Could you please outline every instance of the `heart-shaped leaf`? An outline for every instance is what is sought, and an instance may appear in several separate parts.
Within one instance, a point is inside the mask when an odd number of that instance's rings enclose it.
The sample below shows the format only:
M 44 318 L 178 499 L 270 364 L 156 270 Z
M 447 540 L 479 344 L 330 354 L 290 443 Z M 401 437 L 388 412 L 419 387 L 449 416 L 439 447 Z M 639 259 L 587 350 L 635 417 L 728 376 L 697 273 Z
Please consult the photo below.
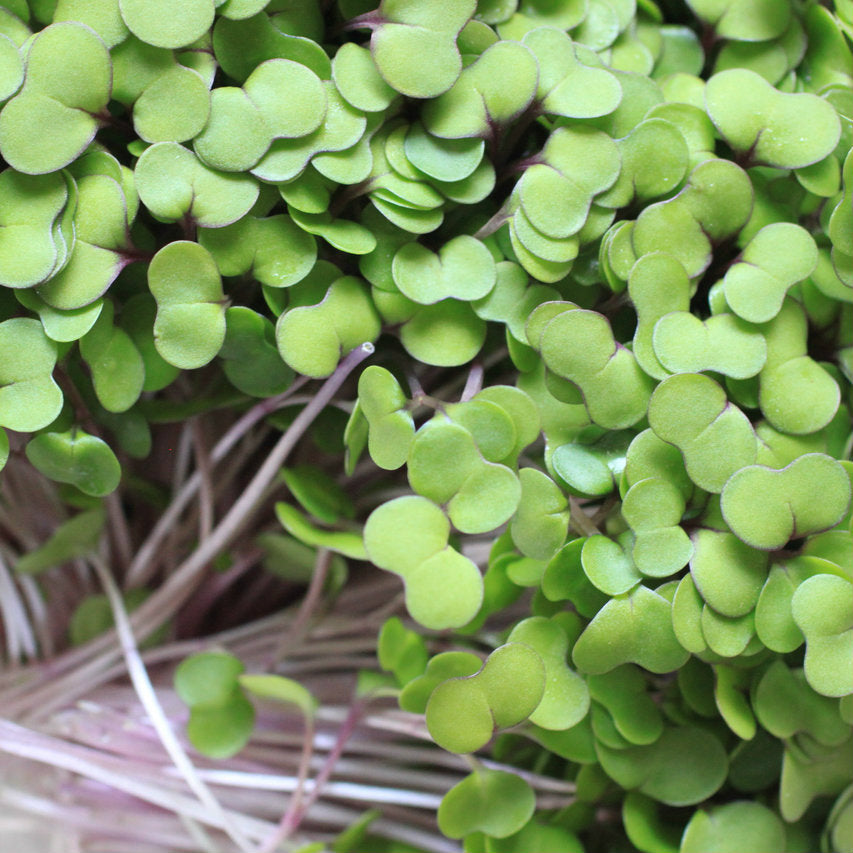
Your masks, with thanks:
M 452 752 L 472 752 L 484 746 L 492 737 L 495 729 L 514 726 L 528 717 L 537 707 L 542 699 L 545 681 L 545 670 L 539 655 L 530 646 L 517 642 L 510 642 L 492 652 L 480 671 L 470 676 L 450 679 L 439 684 L 431 693 L 426 709 L 426 722 L 431 735 L 440 746 Z M 464 709 L 464 717 L 459 713 Z
M 697 486 L 711 492 L 718 493 L 732 474 L 755 460 L 757 451 L 757 443 L 754 431 L 743 412 L 727 400 L 726 392 L 712 378 L 699 374 L 679 374 L 666 379 L 658 385 L 651 398 L 648 411 L 649 423 L 658 437 L 676 446 L 682 452 L 687 473 Z
M 449 838 L 461 838 L 475 832 L 483 832 L 490 837 L 505 838 L 520 830 L 531 818 L 535 810 L 535 795 L 529 784 L 518 775 L 498 770 L 480 770 L 468 776 L 448 791 L 442 800 L 438 812 L 439 829 Z
M 119 0 L 119 6 L 123 20 L 132 33 L 145 43 L 162 48 L 178 48 L 187 46 L 196 41 L 208 31 L 214 20 L 214 0 L 181 0 L 180 8 L 176 9 L 164 0 Z
M 450 88 L 459 76 L 462 65 L 455 38 L 475 10 L 475 0 L 447 0 L 438 7 L 426 7 L 411 0 L 383 0 L 373 18 L 366 15 L 364 25 L 372 27 L 371 50 L 376 64 L 385 81 L 398 92 L 414 98 L 433 98 Z M 429 57 L 429 63 L 419 61 L 423 57 Z M 361 25 L 357 18 L 350 25 Z
M 781 222 L 768 225 L 758 231 L 745 248 L 739 261 L 728 270 L 724 279 L 724 290 L 727 303 L 738 316 L 753 323 L 761 323 L 772 319 L 780 310 L 788 289 L 814 272 L 818 259 L 817 247 L 811 235 L 803 228 L 794 224 Z
M 581 390 L 586 408 L 592 420 L 600 426 L 610 429 L 621 429 L 632 425 L 645 415 L 653 382 L 640 370 L 632 353 L 615 341 L 610 325 L 604 316 L 593 311 L 576 309 L 562 312 L 548 322 L 537 339 L 529 342 L 540 351 L 547 368 L 559 376 L 576 384 Z M 572 347 L 566 346 L 568 340 L 574 341 Z M 528 326 L 528 338 L 532 334 Z
M 589 693 L 585 681 L 567 666 L 566 661 L 569 645 L 567 634 L 556 621 L 539 616 L 522 620 L 516 624 L 507 639 L 508 643 L 523 643 L 535 650 L 545 667 L 544 694 L 535 709 L 529 715 L 530 722 L 547 730 L 565 730 L 579 723 L 586 715 L 589 708 Z
M 380 331 L 380 322 L 375 308 L 361 281 L 352 275 L 336 279 L 320 297 L 320 301 L 314 301 L 314 297 L 307 293 L 308 304 L 298 304 L 282 313 L 276 325 L 276 341 L 282 359 L 298 373 L 314 377 L 325 377 L 333 373 L 341 357 L 363 343 L 375 341 Z
M 766 343 L 762 335 L 751 326 L 730 313 L 717 314 L 703 321 L 686 311 L 676 311 L 663 316 L 655 323 L 652 335 L 654 354 L 664 368 L 674 373 L 696 373 L 712 371 L 737 379 L 745 379 L 758 375 L 766 361 Z
M 407 243 L 396 252 L 392 266 L 392 274 L 396 285 L 405 296 L 421 304 L 433 304 L 449 297 L 467 301 L 484 298 L 492 289 L 496 281 L 495 262 L 490 252 L 481 242 L 467 235 L 461 235 L 446 243 L 436 255 L 416 242 Z
M 853 691 L 853 677 L 849 665 L 853 648 L 853 583 L 835 575 L 819 574 L 805 580 L 797 589 L 792 600 L 792 612 L 795 621 L 806 637 L 806 654 L 804 666 L 806 679 L 814 690 L 826 696 L 843 696 Z
M 595 616 L 576 642 L 572 654 L 576 666 L 583 672 L 593 674 L 605 673 L 624 663 L 632 662 L 652 672 L 670 672 L 681 666 L 690 655 L 679 643 L 672 626 L 670 601 L 640 584 L 631 593 L 611 598 Z
M 531 51 L 521 44 L 511 41 L 499 41 L 489 47 L 471 64 L 465 68 L 450 90 L 426 105 L 423 115 L 425 126 L 434 135 L 451 139 L 469 137 L 494 138 L 498 128 L 507 124 L 525 110 L 533 100 L 537 84 L 537 63 Z
M 54 234 L 54 226 L 67 207 L 69 199 L 69 184 L 59 175 L 24 175 L 7 168 L 0 175 L 0 259 L 0 282 L 7 287 L 18 288 L 30 287 L 47 279 L 55 271 L 59 257 L 59 249 Z
M 743 800 L 729 803 L 713 808 L 710 812 L 703 810 L 696 811 L 685 829 L 680 848 L 680 853 L 737 853 L 742 850 L 780 850 L 785 848 L 786 840 L 785 826 L 775 813 L 762 804 Z
M 690 562 L 690 571 L 697 588 L 704 601 L 719 613 L 731 617 L 744 616 L 754 608 L 767 578 L 768 560 L 766 553 L 752 549 L 730 533 L 701 529 L 693 533 L 694 553 Z
M 596 752 L 605 772 L 625 789 L 635 789 L 667 805 L 682 806 L 696 804 L 713 795 L 724 783 L 728 769 L 728 760 L 722 743 L 711 733 L 697 726 L 665 728 L 660 738 L 650 745 L 617 750 L 596 743 Z
M 175 221 L 185 218 L 203 227 L 218 228 L 235 222 L 248 212 L 257 199 L 259 190 L 256 182 L 250 175 L 221 173 L 206 167 L 192 152 L 175 142 L 159 142 L 146 149 L 137 163 L 134 174 L 140 200 L 154 216 L 165 221 Z
M 833 526 L 846 514 L 851 498 L 850 480 L 842 464 L 824 454 L 810 453 L 799 458 L 783 469 L 776 470 L 757 465 L 744 467 L 732 475 L 722 490 L 721 505 L 724 518 L 737 536 L 753 547 L 768 550 L 783 547 L 790 539 L 827 529 Z
M 148 272 L 149 289 L 157 302 L 157 315 L 154 327 L 155 343 L 160 354 L 170 363 L 183 369 L 199 368 L 212 360 L 219 351 L 224 341 L 226 330 L 225 313 L 226 303 L 218 270 L 210 253 L 200 245 L 187 241 L 177 241 L 162 248 L 151 261 Z
M 121 477 L 121 467 L 113 452 L 103 440 L 77 429 L 66 432 L 44 432 L 31 439 L 26 448 L 27 458 L 39 471 L 52 480 L 73 485 L 85 494 L 97 497 L 107 496 L 117 488 Z
M 781 93 L 753 71 L 743 68 L 720 71 L 709 79 L 705 88 L 706 109 L 718 130 L 735 151 L 749 155 L 752 162 L 784 168 L 800 168 L 822 160 L 835 148 L 841 133 L 838 116 L 829 104 L 811 93 Z M 810 134 L 802 135 L 802 128 L 808 126 Z
M 105 110 L 111 94 L 112 72 L 108 50 L 99 36 L 87 26 L 72 21 L 53 24 L 40 31 L 29 46 L 25 80 L 20 92 L 7 103 L 0 114 L 0 152 L 13 169 L 30 174 L 43 174 L 61 169 L 77 158 L 93 139 L 98 128 L 97 115 Z
M 62 408 L 63 394 L 51 376 L 57 359 L 57 345 L 46 336 L 39 321 L 27 318 L 14 318 L 0 322 L 0 425 L 21 432 L 30 432 L 44 428 L 56 419 Z

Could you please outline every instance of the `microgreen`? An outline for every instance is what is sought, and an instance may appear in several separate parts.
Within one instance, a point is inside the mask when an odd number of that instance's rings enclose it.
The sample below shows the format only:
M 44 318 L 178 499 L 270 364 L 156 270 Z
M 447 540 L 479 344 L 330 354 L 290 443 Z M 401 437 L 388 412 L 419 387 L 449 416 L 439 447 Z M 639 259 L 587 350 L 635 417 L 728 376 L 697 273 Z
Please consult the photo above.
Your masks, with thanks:
M 37 34 L 29 47 L 24 81 L 19 93 L 6 104 L 0 114 L 0 152 L 12 168 L 28 174 L 45 174 L 62 168 L 77 158 L 93 139 L 98 127 L 97 115 L 105 109 L 110 98 L 112 75 L 109 53 L 101 38 L 87 26 L 71 21 L 54 24 Z
M 27 458 L 39 471 L 49 478 L 58 482 L 71 484 L 85 494 L 97 497 L 102 497 L 112 492 L 118 487 L 121 474 L 121 467 L 114 453 L 103 440 L 78 429 L 73 429 L 65 432 L 43 432 L 31 440 L 26 447 Z
M 4 685 L 4 714 L 46 725 L 22 734 L 0 719 L 0 753 L 49 742 L 66 763 L 59 796 L 9 788 L 10 803 L 54 816 L 57 801 L 79 812 L 86 843 L 116 845 L 114 825 L 99 834 L 108 782 L 162 809 L 156 828 L 128 811 L 125 846 L 226 849 L 445 850 L 451 837 L 468 853 L 573 853 L 603 847 L 656 853 L 788 849 L 840 852 L 853 846 L 853 681 L 850 382 L 853 378 L 853 4 L 754 0 L 435 0 L 90 0 L 10 0 L 0 11 L 0 519 L 0 655 L 16 672 Z M 160 778 L 136 769 L 143 711 L 176 768 Z M 168 661 L 176 662 L 174 689 L 188 710 L 185 739 L 161 688 Z M 112 682 L 123 654 L 142 711 Z M 137 648 L 174 642 L 149 671 Z M 264 781 L 248 798 L 230 784 L 257 778 Z M 467 778 L 440 750 L 465 755 Z M 121 761 L 134 763 L 133 786 L 122 785 Z M 201 773 L 183 742 L 210 759 Z M 302 735 L 279 723 L 296 710 Z M 397 747 L 411 732 L 434 743 Z M 349 710 L 340 684 L 358 685 Z M 438 806 L 431 829 L 422 808 Z

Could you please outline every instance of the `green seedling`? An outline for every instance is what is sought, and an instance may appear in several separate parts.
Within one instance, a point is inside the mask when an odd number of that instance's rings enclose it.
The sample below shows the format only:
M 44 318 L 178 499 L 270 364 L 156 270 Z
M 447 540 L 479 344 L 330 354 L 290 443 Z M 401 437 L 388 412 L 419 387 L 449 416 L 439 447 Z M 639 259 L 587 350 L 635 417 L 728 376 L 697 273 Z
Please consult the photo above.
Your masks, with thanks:
M 783 849 L 786 842 L 785 826 L 776 814 L 768 808 L 758 803 L 747 801 L 736 801 L 713 809 L 709 812 L 702 810 L 696 812 L 687 827 L 679 849 L 685 853 L 696 853 L 713 850 L 721 853 L 734 852 L 741 849 L 746 845 L 751 849 Z
M 494 140 L 499 128 L 508 124 L 530 105 L 537 90 L 538 70 L 536 59 L 530 49 L 516 42 L 497 42 L 485 50 L 475 61 L 463 70 L 450 89 L 428 104 L 424 111 L 425 128 L 437 137 L 455 139 L 476 137 Z
M 767 554 L 750 548 L 731 533 L 700 529 L 693 536 L 694 552 L 690 562 L 690 573 L 698 591 L 704 601 L 719 614 L 731 617 L 740 617 L 750 613 L 756 605 L 767 578 L 768 560 Z
M 57 344 L 46 336 L 38 320 L 20 317 L 3 321 L 0 325 L 0 354 L 5 355 L 0 361 L 0 426 L 17 431 L 28 432 L 43 429 L 53 422 L 59 414 L 63 403 L 63 395 L 52 376 L 57 357 Z
M 817 264 L 817 248 L 811 235 L 801 227 L 787 223 L 774 223 L 761 229 L 746 246 L 739 261 L 727 271 L 723 284 L 726 301 L 736 315 L 752 323 L 762 323 L 772 319 L 780 310 L 788 289 L 811 274 Z
M 140 200 L 153 215 L 164 221 L 189 220 L 203 227 L 216 228 L 231 224 L 247 214 L 258 197 L 258 185 L 250 175 L 229 175 L 209 169 L 191 151 L 174 142 L 162 142 L 151 146 L 143 152 L 135 167 L 135 180 Z
M 623 749 L 614 749 L 597 744 L 597 754 L 602 767 L 609 776 L 625 788 L 635 790 L 667 805 L 683 806 L 699 803 L 719 790 L 725 780 L 728 769 L 728 760 L 722 743 L 713 735 L 698 726 L 667 727 L 661 736 L 651 745 L 633 746 Z M 689 766 L 680 760 L 686 751 L 694 759 Z
M 790 539 L 825 530 L 835 525 L 846 513 L 850 504 L 851 489 L 849 477 L 840 463 L 824 454 L 813 453 L 802 456 L 779 471 L 756 465 L 747 466 L 734 473 L 722 488 L 721 507 L 724 517 L 734 533 L 745 542 L 755 547 L 768 550 L 783 547 Z M 755 512 L 760 503 L 762 512 Z M 821 500 L 814 500 L 817 494 L 821 495 Z
M 640 370 L 632 353 L 614 340 L 609 324 L 603 316 L 593 311 L 577 309 L 561 312 L 544 325 L 538 335 L 531 336 L 531 326 L 528 322 L 528 338 L 532 346 L 540 351 L 545 365 L 558 376 L 575 384 L 581 390 L 584 404 L 593 422 L 607 429 L 621 429 L 633 425 L 643 417 L 648 405 L 652 385 L 648 377 Z M 570 350 L 565 344 L 568 339 L 576 344 Z
M 788 298 L 776 317 L 763 326 L 763 333 L 767 342 L 767 361 L 759 376 L 758 402 L 765 417 L 778 430 L 791 434 L 806 434 L 815 432 L 826 426 L 837 412 L 840 400 L 840 389 L 833 377 L 818 363 L 806 353 L 807 320 L 801 308 Z M 803 397 L 807 388 L 809 397 Z
M 450 0 L 439 7 L 426 8 L 412 1 L 390 2 L 383 0 L 376 12 L 366 14 L 349 22 L 350 27 L 366 27 L 372 30 L 370 45 L 373 58 L 383 78 L 396 91 L 413 98 L 432 98 L 449 89 L 460 74 L 462 63 L 456 43 L 457 35 L 474 12 L 475 0 Z M 425 65 L 416 59 L 420 56 L 428 56 L 431 60 Z
M 706 108 L 717 129 L 733 149 L 751 163 L 791 169 L 804 167 L 817 163 L 833 151 L 840 137 L 840 122 L 829 104 L 811 93 L 790 94 L 778 91 L 755 72 L 742 68 L 720 71 L 709 79 L 705 89 Z M 810 133 L 804 137 L 799 129 L 809 125 Z
M 58 482 L 71 484 L 85 494 L 95 497 L 103 497 L 115 491 L 119 484 L 121 473 L 121 467 L 114 453 L 103 440 L 75 428 L 65 432 L 42 432 L 26 445 L 27 459 L 45 476 Z
M 694 554 L 694 548 L 686 533 L 679 524 L 686 508 L 684 496 L 677 486 L 664 479 L 648 478 L 635 482 L 624 495 L 622 507 L 623 517 L 635 534 L 632 550 L 633 562 L 643 575 L 653 577 L 667 577 L 680 570 Z
M 707 491 L 719 493 L 733 474 L 756 460 L 757 443 L 753 429 L 743 412 L 728 401 L 725 390 L 709 377 L 699 374 L 679 374 L 666 379 L 657 386 L 649 404 L 648 414 L 650 426 L 659 438 L 677 447 L 683 455 L 686 471 L 694 483 Z
M 545 688 L 546 669 L 538 653 L 528 645 L 520 642 L 510 642 L 491 653 L 479 671 L 473 675 L 449 679 L 439 684 L 431 693 L 425 711 L 427 726 L 432 737 L 442 746 L 452 752 L 465 753 L 479 749 L 490 740 L 495 730 L 514 726 L 526 719 L 540 706 Z M 547 705 L 543 715 L 547 716 Z
M 239 751 L 248 740 L 254 727 L 255 715 L 253 707 L 240 689 L 238 678 L 245 670 L 244 664 L 232 655 L 220 652 L 204 652 L 184 659 L 175 672 L 175 689 L 181 699 L 191 710 L 186 733 L 197 750 L 211 757 L 226 757 Z
M 298 227 L 288 215 L 281 214 L 262 218 L 247 215 L 232 224 L 221 228 L 199 229 L 199 242 L 210 252 L 223 276 L 239 276 L 251 272 L 257 280 L 268 287 L 289 287 L 304 279 L 314 267 L 317 257 L 316 241 L 313 235 Z
M 528 717 L 531 723 L 548 730 L 565 730 L 579 723 L 587 714 L 589 707 L 589 692 L 583 679 L 567 666 L 566 659 L 569 646 L 569 638 L 557 620 L 543 617 L 532 617 L 517 623 L 507 638 L 509 643 L 522 643 L 532 648 L 540 657 L 545 669 L 545 688 L 539 703 Z
M 652 334 L 652 344 L 655 357 L 662 366 L 673 373 L 692 373 L 713 372 L 736 379 L 746 379 L 756 376 L 766 364 L 766 341 L 750 324 L 729 313 L 718 314 L 703 321 L 686 311 L 676 311 L 663 316 L 655 323 Z
M 322 377 L 331 375 L 341 357 L 366 341 L 375 341 L 379 334 L 380 322 L 373 304 L 359 279 L 349 276 L 337 279 L 315 304 L 312 294 L 306 293 L 308 303 L 296 302 L 278 318 L 275 334 L 279 352 L 286 364 L 296 371 L 309 376 Z
M 818 574 L 807 579 L 797 588 L 792 600 L 792 616 L 806 638 L 805 677 L 815 691 L 827 696 L 844 696 L 853 691 L 848 663 L 853 642 L 853 622 L 850 617 L 850 606 L 853 599 L 853 582 L 835 575 Z
M 370 559 L 376 566 L 398 574 L 405 582 L 407 608 L 414 619 L 429 628 L 438 629 L 461 626 L 473 619 L 479 609 L 483 595 L 483 580 L 475 564 L 448 545 L 450 527 L 444 512 L 432 501 L 417 494 L 392 500 L 375 510 L 368 519 L 364 531 L 365 548 Z
M 61 260 L 59 240 L 55 231 L 71 200 L 68 182 L 54 174 L 33 176 L 21 174 L 11 168 L 0 173 L 0 197 L 3 201 L 0 238 L 0 280 L 8 288 L 28 288 L 46 280 L 56 271 Z M 62 253 L 66 254 L 67 248 L 63 247 Z M 73 216 L 74 208 L 72 203 L 71 210 Z
M 19 93 L 7 102 L 0 113 L 0 152 L 8 164 L 17 171 L 35 175 L 53 172 L 66 166 L 82 154 L 97 133 L 99 118 L 106 109 L 111 93 L 112 73 L 109 52 L 100 37 L 87 26 L 69 21 L 48 26 L 34 38 L 28 49 L 25 78 Z
M 221 349 L 226 334 L 225 303 L 220 276 L 212 256 L 201 245 L 188 241 L 179 241 L 165 246 L 151 261 L 148 274 L 150 291 L 157 302 L 157 313 L 154 325 L 154 340 L 158 351 L 167 362 L 183 369 L 200 367 L 211 361 Z
M 441 803 L 438 814 L 439 826 L 444 834 L 452 838 L 461 838 L 475 832 L 482 832 L 493 838 L 506 838 L 519 831 L 531 818 L 535 809 L 535 796 L 529 785 L 521 777 L 505 771 L 484 769 L 472 773 L 448 791 Z
M 156 828 L 129 814 L 127 845 L 242 849 L 331 845 L 337 851 L 464 848 L 467 853 L 576 853 L 601 847 L 670 853 L 718 850 L 851 850 L 853 697 L 850 383 L 853 379 L 853 2 L 692 0 L 683 5 L 642 0 L 180 0 L 10 0 L 0 11 L 0 381 L 1 658 L 17 673 L 3 690 L 11 725 L 38 717 L 61 743 L 71 725 L 97 765 L 90 708 L 107 742 L 129 745 L 110 757 L 110 781 L 134 765 L 140 712 L 113 679 L 121 652 L 154 731 L 197 800 L 188 812 L 152 776 L 129 771 L 146 800 L 165 805 Z M 182 723 L 149 661 L 173 659 L 175 650 L 142 648 L 212 635 L 227 645 L 178 661 L 175 688 L 189 710 L 188 743 L 209 760 L 200 773 L 171 733 Z M 113 837 L 108 787 L 94 802 L 78 780 L 63 777 L 62 802 L 86 810 L 86 838 L 97 847 Z M 238 768 L 243 783 L 277 778 L 290 796 L 274 827 L 277 793 L 206 787 Z M 317 708 L 341 673 L 359 686 L 351 708 Z M 268 703 L 297 712 L 305 733 L 282 732 Z M 378 738 L 391 730 L 432 738 L 414 749 Z M 389 805 L 381 820 L 351 811 L 368 796 Z M 443 795 L 433 838 L 420 811 Z M 472 775 L 460 777 L 442 748 L 465 755 Z M 38 804 L 15 780 L 10 795 L 27 809 Z M 262 668 L 244 672 L 243 649 Z M 396 696 L 402 712 L 373 701 Z
M 83 308 L 104 294 L 123 269 L 136 258 L 129 231 L 133 218 L 124 187 L 111 176 L 96 173 L 83 175 L 76 180 L 76 202 L 72 222 L 74 237 L 73 247 L 69 246 L 64 267 L 55 271 L 49 280 L 37 286 L 36 291 L 41 298 L 55 309 L 70 310 Z
M 606 673 L 625 663 L 635 663 L 652 672 L 669 672 L 684 664 L 688 656 L 687 652 L 679 643 L 673 630 L 670 615 L 672 606 L 667 599 L 641 584 L 628 593 L 612 597 L 594 617 L 575 644 L 572 655 L 575 664 L 581 672 L 592 674 Z

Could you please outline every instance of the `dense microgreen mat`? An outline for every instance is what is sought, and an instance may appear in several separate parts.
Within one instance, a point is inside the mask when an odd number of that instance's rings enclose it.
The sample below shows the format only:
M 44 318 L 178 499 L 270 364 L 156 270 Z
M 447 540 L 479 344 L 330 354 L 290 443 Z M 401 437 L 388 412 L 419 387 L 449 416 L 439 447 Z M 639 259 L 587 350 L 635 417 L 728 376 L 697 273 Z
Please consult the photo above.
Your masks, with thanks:
M 203 496 L 253 512 L 277 488 L 252 547 L 276 582 L 334 596 L 350 572 L 389 573 L 401 605 L 379 634 L 372 698 L 397 700 L 413 728 L 450 753 L 464 755 L 470 774 L 443 795 L 434 827 L 470 853 L 853 851 L 853 463 L 853 5 L 847 0 L 346 0 L 16 1 L 0 9 L 0 457 L 54 483 L 63 521 L 21 545 L 16 571 L 32 576 L 97 553 L 124 505 L 148 525 L 168 486 L 147 469 L 152 447 L 172 451 L 175 424 L 265 424 L 292 449 L 316 416 L 311 436 L 261 490 L 221 494 L 197 432 L 194 459 Z M 310 731 L 317 703 L 297 681 L 271 671 L 248 674 L 239 658 L 217 648 L 187 657 L 174 674 L 191 746 L 209 758 L 231 758 L 252 741 L 259 701 L 297 708 Z M 92 599 L 70 625 L 78 644 L 113 624 L 105 599 Z M 559 810 L 529 784 L 528 770 L 574 784 L 576 802 Z M 213 528 L 218 571 L 242 560 L 216 537 L 210 506 L 198 516 L 201 543 Z M 129 610 L 149 596 L 138 576 L 124 592 Z M 241 458 L 260 468 L 273 446 L 255 444 Z M 180 446 L 174 465 L 190 466 L 190 445 Z

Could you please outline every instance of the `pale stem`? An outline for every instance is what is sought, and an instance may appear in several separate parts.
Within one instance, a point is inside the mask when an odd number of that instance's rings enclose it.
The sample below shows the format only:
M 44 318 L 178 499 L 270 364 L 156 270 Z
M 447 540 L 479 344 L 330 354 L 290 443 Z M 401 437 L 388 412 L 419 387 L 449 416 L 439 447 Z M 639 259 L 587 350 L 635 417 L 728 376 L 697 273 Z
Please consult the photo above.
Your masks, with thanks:
M 374 352 L 374 344 L 367 342 L 350 352 L 297 416 L 281 437 L 244 491 L 207 539 L 169 575 L 163 584 L 129 618 L 138 638 L 144 639 L 174 614 L 196 587 L 199 574 L 228 545 L 241 529 L 307 428 L 330 401 L 355 367 Z M 107 631 L 99 638 L 42 669 L 55 675 L 53 680 L 42 688 L 54 702 L 61 696 L 67 703 L 90 686 L 89 672 L 97 678 L 100 671 L 116 660 L 115 631 Z M 28 684 L 24 701 L 29 707 L 42 711 L 39 701 L 32 702 L 40 691 Z M 175 502 L 161 519 L 161 523 L 170 515 L 175 506 Z M 60 680 L 57 675 L 75 668 Z M 176 512 L 169 520 L 170 525 L 180 512 Z
M 146 540 L 139 549 L 126 575 L 125 587 L 130 588 L 144 584 L 150 575 L 149 567 L 154 563 L 153 558 L 164 537 L 168 534 L 187 505 L 199 489 L 201 481 L 200 473 L 196 470 L 176 492 L 171 504 L 156 524 Z M 224 459 L 236 444 L 247 434 L 249 430 L 265 417 L 295 400 L 290 400 L 292 393 L 308 381 L 306 377 L 299 377 L 289 389 L 281 394 L 258 403 L 242 416 L 223 436 L 211 452 L 211 461 L 214 465 Z
M 118 491 L 114 491 L 106 497 L 106 506 L 109 523 L 110 540 L 113 547 L 113 555 L 117 563 L 124 571 L 130 564 L 133 557 L 133 548 L 132 539 L 121 503 Z
M 246 837 L 234 826 L 218 801 L 197 773 L 193 764 L 174 732 L 157 697 L 145 666 L 140 657 L 136 642 L 120 592 L 109 571 L 99 558 L 92 556 L 91 561 L 112 607 L 116 629 L 133 686 L 164 748 L 190 789 L 222 826 L 237 846 L 246 853 L 250 853 L 252 846 Z
M 314 720 L 312 714 L 306 714 L 305 718 L 302 748 L 297 773 L 297 783 L 287 808 L 277 828 L 258 849 L 257 853 L 273 853 L 282 841 L 288 837 L 298 826 L 300 818 L 304 811 L 302 807 L 305 793 L 305 786 L 311 765 L 315 730 Z
M 90 748 L 82 748 L 58 738 L 41 734 L 0 718 L 0 751 L 76 773 L 175 813 L 185 814 L 208 825 L 224 828 L 218 817 L 194 798 L 185 796 L 176 791 L 137 778 L 124 772 L 116 772 L 95 760 L 99 754 Z M 253 838 L 262 838 L 268 833 L 269 822 L 241 815 L 229 815 L 229 819 L 239 822 L 240 831 Z
M 308 589 L 293 620 L 286 631 L 282 634 L 271 661 L 270 668 L 274 667 L 284 658 L 291 646 L 298 645 L 304 637 L 310 619 L 321 597 L 333 553 L 322 547 L 317 552 L 311 579 Z
M 600 531 L 586 513 L 578 500 L 574 497 L 569 497 L 570 511 L 570 522 L 580 533 L 586 536 L 600 535 Z
M 205 443 L 202 423 L 199 417 L 194 417 L 191 422 L 192 443 L 196 469 L 200 475 L 199 498 L 199 522 L 198 538 L 201 542 L 210 535 L 214 525 L 214 492 L 212 476 L 212 461 Z
M 467 401 L 474 397 L 482 389 L 484 370 L 482 364 L 476 363 L 471 366 L 461 397 L 461 401 Z

